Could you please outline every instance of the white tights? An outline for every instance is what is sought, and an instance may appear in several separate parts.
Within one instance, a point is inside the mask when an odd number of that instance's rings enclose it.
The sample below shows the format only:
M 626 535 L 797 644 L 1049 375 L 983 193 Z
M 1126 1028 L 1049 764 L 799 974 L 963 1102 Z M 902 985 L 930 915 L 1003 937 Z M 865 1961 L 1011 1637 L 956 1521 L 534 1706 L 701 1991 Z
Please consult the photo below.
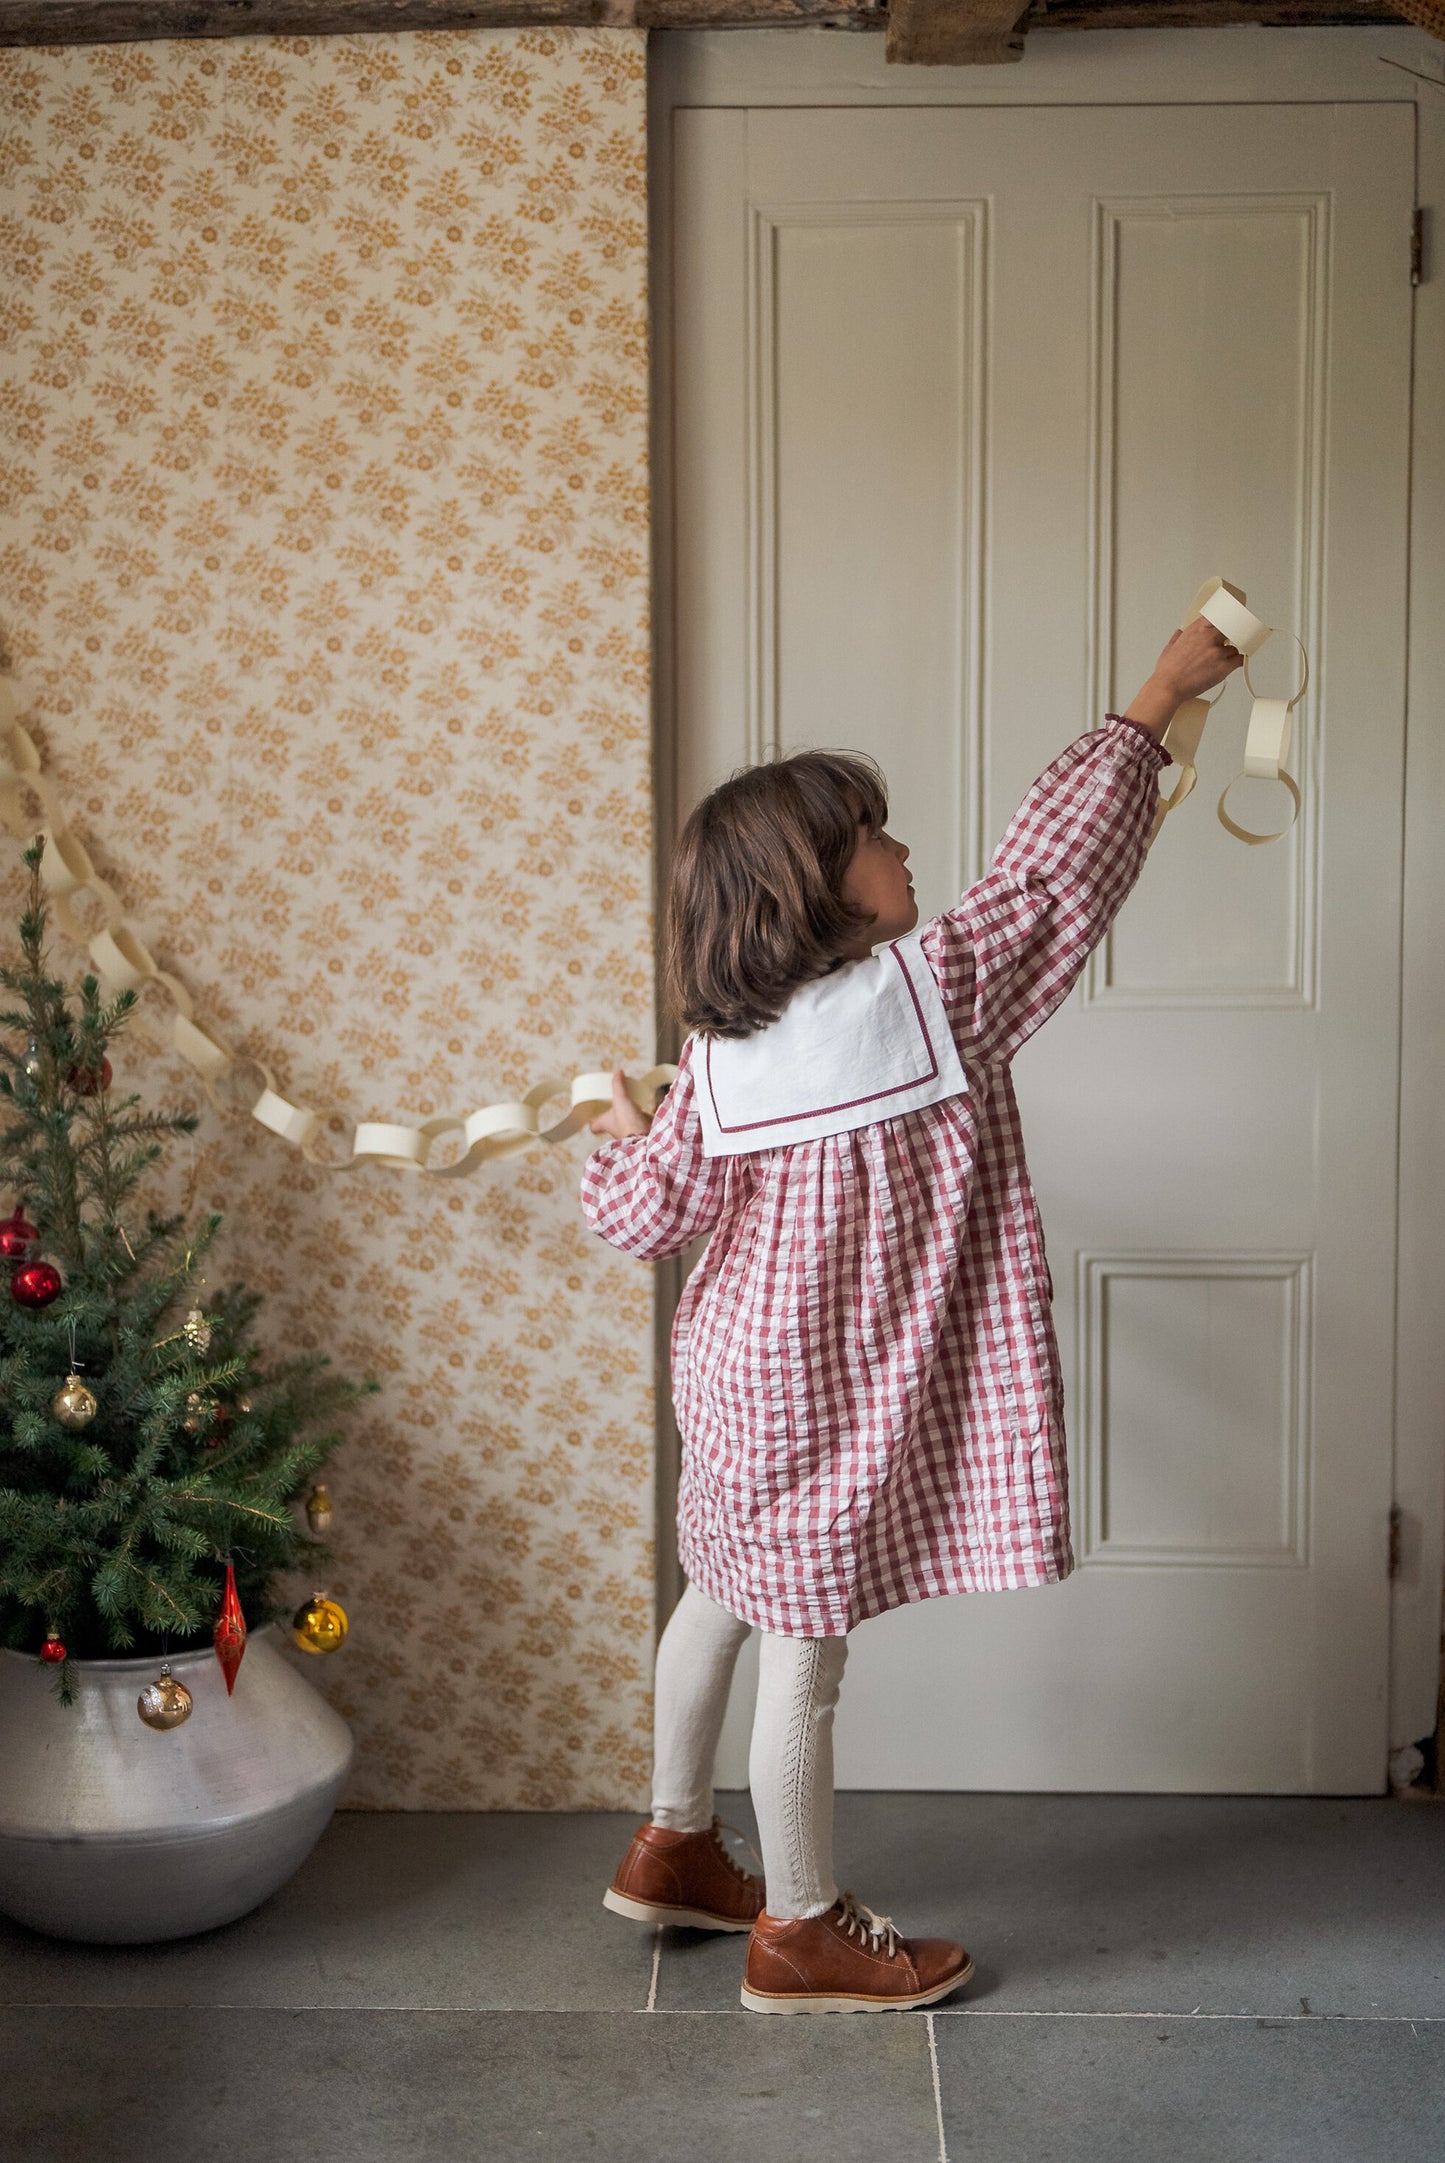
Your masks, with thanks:
M 839 1897 L 833 1874 L 833 1717 L 847 1654 L 847 1637 L 805 1639 L 760 1632 L 759 1687 L 749 1755 L 749 1780 L 761 1842 L 768 1914 L 785 1919 L 823 1914 Z M 659 1641 L 656 1665 L 652 1821 L 677 1831 L 707 1830 L 713 1815 L 712 1774 L 736 1658 L 751 1627 L 688 1584 Z

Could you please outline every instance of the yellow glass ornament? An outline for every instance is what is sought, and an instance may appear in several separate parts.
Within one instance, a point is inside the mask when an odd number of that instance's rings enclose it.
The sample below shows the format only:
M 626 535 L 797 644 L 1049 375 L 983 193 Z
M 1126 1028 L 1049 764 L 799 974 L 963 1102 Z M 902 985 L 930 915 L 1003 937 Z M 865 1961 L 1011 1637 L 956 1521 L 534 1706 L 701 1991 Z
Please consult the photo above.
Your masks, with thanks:
M 67 1429 L 78 1430 L 88 1425 L 98 1409 L 96 1398 L 78 1375 L 72 1372 L 52 1402 L 51 1409 L 53 1417 Z
M 292 1638 L 300 1649 L 315 1654 L 328 1654 L 339 1648 L 347 1633 L 347 1617 L 337 1602 L 318 1592 L 300 1606 L 292 1619 Z
M 317 1484 L 308 1495 L 305 1504 L 305 1512 L 309 1527 L 313 1533 L 324 1533 L 330 1529 L 333 1518 L 332 1502 L 329 1489 L 325 1484 Z
M 179 1726 L 189 1717 L 193 1708 L 192 1695 L 186 1687 L 171 1677 L 168 1663 L 163 1662 L 160 1677 L 140 1692 L 137 1701 L 137 1710 L 142 1721 L 153 1729 L 164 1732 Z

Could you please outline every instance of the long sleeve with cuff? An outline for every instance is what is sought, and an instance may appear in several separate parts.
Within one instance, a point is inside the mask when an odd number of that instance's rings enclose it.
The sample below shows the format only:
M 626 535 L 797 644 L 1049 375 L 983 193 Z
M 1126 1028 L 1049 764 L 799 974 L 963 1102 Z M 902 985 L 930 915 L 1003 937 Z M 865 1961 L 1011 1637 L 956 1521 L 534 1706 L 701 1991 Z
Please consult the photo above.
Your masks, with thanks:
M 1065 999 L 1141 874 L 1159 799 L 1154 776 L 1174 761 L 1148 729 L 1112 714 L 1103 725 L 1073 740 L 1032 784 L 1002 837 L 987 871 L 952 908 L 929 922 L 923 934 L 923 948 L 944 992 L 958 1042 L 990 1065 L 1005 1064 Z
M 691 1066 L 692 1039 L 680 1054 L 678 1075 L 662 1099 L 647 1135 L 609 1140 L 585 1159 L 580 1202 L 589 1227 L 612 1245 L 641 1259 L 656 1260 L 677 1254 L 717 1224 L 724 1212 L 750 1192 L 755 1178 L 748 1159 L 704 1157 L 700 1124 L 694 1108 L 695 1084 Z

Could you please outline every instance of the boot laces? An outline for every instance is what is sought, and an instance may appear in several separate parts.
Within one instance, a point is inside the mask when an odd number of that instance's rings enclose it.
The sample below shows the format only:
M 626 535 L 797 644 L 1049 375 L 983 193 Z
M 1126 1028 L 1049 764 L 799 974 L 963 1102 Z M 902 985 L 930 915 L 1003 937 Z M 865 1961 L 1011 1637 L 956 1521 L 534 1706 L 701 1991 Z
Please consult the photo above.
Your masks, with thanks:
M 760 1875 L 764 1867 L 761 1857 L 741 1830 L 720 1820 L 715 1814 L 710 1829 L 712 1840 L 730 1871 L 741 1881 L 746 1881 L 750 1874 L 738 1860 L 729 1852 L 721 1837 L 723 1832 L 731 1832 L 738 1838 L 756 1863 Z
M 857 1900 L 850 1890 L 844 1890 L 840 1896 L 839 1905 L 846 1935 L 853 1937 L 855 1930 L 861 1943 L 865 1936 L 874 1940 L 872 1951 L 883 1951 L 888 1959 L 894 1959 L 900 1939 L 890 1917 L 879 1915 Z

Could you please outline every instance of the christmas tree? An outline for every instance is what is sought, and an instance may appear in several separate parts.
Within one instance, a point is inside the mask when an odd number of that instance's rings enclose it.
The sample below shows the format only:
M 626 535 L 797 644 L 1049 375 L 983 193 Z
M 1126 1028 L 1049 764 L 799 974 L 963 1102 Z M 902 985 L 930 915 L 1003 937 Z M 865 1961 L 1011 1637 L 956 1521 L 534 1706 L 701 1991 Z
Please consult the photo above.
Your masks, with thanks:
M 140 1096 L 113 1093 L 110 1057 L 137 997 L 128 989 L 104 1004 L 96 977 L 84 976 L 77 999 L 47 973 L 41 837 L 25 854 L 31 889 L 20 927 L 20 966 L 0 966 L 0 983 L 14 1002 L 0 1022 L 15 1038 L 0 1044 L 0 1176 L 19 1199 L 14 1217 L 0 1224 L 0 1260 L 10 1271 L 9 1298 L 0 1287 L 0 1646 L 39 1654 L 57 1667 L 60 1702 L 74 1702 L 70 1660 L 191 1649 L 211 1640 L 229 1564 L 248 1626 L 289 1618 L 291 1604 L 272 1596 L 277 1573 L 330 1557 L 292 1512 L 342 1435 L 325 1422 L 375 1385 L 332 1376 L 322 1355 L 266 1366 L 250 1333 L 260 1298 L 237 1284 L 210 1294 L 197 1270 L 223 1219 L 141 1211 L 136 1191 L 172 1136 L 195 1130 L 195 1114 L 143 1111 Z

